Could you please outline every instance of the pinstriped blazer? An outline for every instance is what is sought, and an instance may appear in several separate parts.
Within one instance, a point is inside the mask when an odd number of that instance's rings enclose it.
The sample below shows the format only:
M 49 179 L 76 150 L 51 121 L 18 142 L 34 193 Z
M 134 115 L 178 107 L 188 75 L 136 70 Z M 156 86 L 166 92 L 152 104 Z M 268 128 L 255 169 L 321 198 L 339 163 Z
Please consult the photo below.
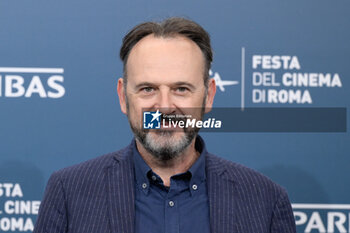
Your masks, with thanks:
M 53 173 L 48 182 L 35 227 L 34 233 L 134 233 L 134 170 L 131 145 L 115 153 L 108 154 L 68 168 Z M 295 223 L 290 203 L 285 190 L 264 176 L 257 172 L 238 164 L 224 160 L 211 154 L 206 153 L 206 168 L 210 215 L 211 233 L 295 233 Z M 150 229 L 145 229 L 145 233 L 153 231 Z

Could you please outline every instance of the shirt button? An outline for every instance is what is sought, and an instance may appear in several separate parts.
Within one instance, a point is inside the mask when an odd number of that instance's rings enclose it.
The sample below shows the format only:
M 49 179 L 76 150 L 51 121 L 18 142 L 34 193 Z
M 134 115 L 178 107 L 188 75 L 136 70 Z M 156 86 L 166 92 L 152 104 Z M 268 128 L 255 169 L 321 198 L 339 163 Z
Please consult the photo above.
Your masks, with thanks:
M 173 201 L 169 201 L 169 206 L 172 207 L 173 207 L 175 203 Z
M 146 189 L 147 188 L 147 184 L 145 183 L 143 183 L 142 186 L 143 189 Z
M 192 187 L 193 190 L 197 190 L 198 188 L 199 187 L 195 184 L 193 184 Z
M 153 181 L 157 181 L 155 180 L 157 179 L 155 175 L 151 175 L 153 176 L 151 177 Z

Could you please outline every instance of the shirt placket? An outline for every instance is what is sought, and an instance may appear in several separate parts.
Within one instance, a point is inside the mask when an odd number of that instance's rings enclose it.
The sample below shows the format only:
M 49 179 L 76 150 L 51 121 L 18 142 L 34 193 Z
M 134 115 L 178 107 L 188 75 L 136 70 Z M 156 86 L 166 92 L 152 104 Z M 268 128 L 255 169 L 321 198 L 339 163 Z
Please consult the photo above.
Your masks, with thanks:
M 179 221 L 179 204 L 177 198 L 176 200 L 177 190 L 177 186 L 176 182 L 174 182 L 170 185 L 172 185 L 171 189 L 169 191 L 166 199 L 164 204 L 165 208 L 165 233 L 178 233 L 180 232 Z

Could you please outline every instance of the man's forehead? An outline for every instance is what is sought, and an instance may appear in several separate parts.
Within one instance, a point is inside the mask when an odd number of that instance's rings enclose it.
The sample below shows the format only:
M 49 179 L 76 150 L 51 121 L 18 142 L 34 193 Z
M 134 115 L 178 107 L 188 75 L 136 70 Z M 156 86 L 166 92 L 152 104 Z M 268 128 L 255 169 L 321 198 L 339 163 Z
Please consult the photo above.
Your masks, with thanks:
M 149 75 L 153 72 L 175 73 L 186 72 L 184 73 L 203 72 L 204 64 L 205 60 L 202 52 L 198 46 L 193 41 L 183 36 L 165 37 L 156 37 L 153 35 L 149 35 L 136 44 L 130 53 L 127 64 L 128 75 L 139 75 L 141 72 L 143 76 Z

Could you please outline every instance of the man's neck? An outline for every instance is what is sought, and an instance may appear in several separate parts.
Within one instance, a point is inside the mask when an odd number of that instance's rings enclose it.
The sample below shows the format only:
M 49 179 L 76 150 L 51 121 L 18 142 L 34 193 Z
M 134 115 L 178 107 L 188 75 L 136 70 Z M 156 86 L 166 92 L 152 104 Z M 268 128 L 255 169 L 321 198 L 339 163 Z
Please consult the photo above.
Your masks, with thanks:
M 194 138 L 190 145 L 186 149 L 182 154 L 171 160 L 167 161 L 161 161 L 157 159 L 146 150 L 137 139 L 136 142 L 137 148 L 141 156 L 148 165 L 156 174 L 160 176 L 163 181 L 164 185 L 168 187 L 170 186 L 170 178 L 174 175 L 185 172 L 193 165 L 200 155 L 200 153 L 196 151 L 195 146 L 195 142 L 196 138 Z

